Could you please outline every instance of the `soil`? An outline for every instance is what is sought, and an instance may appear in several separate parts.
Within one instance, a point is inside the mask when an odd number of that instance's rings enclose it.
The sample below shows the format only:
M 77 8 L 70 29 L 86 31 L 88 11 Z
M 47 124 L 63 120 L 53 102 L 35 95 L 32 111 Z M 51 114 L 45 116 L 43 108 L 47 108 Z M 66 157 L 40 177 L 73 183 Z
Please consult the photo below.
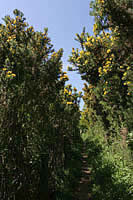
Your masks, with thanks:
M 87 155 L 83 153 L 82 156 L 82 174 L 79 184 L 79 186 L 76 192 L 76 199 L 79 200 L 92 200 L 91 197 L 90 192 L 89 194 L 89 189 L 90 175 L 90 171 L 88 170 L 87 159 Z

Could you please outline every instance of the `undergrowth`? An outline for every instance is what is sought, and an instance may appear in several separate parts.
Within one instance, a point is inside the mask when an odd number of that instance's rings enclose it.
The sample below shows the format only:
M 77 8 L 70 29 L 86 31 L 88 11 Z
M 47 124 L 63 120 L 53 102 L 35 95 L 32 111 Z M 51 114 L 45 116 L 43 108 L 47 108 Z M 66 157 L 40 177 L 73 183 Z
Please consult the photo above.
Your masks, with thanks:
M 131 150 L 129 149 L 128 144 L 124 147 L 121 144 L 121 138 L 113 140 L 112 144 L 108 144 L 108 143 L 105 139 L 104 135 L 101 129 L 102 128 L 94 127 L 90 129 L 89 129 L 87 134 L 85 134 L 89 137 L 85 140 L 86 145 L 86 149 L 88 156 L 88 167 L 91 171 L 91 180 L 90 187 L 90 192 L 92 196 L 92 199 L 99 200 L 129 200 L 133 199 L 133 167 Z

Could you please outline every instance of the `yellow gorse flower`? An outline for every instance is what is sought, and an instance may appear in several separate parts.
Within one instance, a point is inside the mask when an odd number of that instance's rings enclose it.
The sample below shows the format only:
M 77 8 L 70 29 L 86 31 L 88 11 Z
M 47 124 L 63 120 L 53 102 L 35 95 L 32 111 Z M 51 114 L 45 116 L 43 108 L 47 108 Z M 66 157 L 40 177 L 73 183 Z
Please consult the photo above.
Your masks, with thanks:
M 73 104 L 72 102 L 67 102 L 68 105 Z
M 16 24 L 16 18 L 13 23 Z
M 8 78 L 12 76 L 8 74 L 5 76 L 8 77 Z
M 82 56 L 84 55 L 84 51 L 82 49 L 80 52 L 81 57 Z
M 88 63 L 87 59 L 84 64 L 87 65 Z
M 65 79 L 69 80 L 68 76 L 65 74 L 61 76 L 60 75 L 60 80 Z
M 107 53 L 110 53 L 112 51 L 109 49 L 108 48 Z
M 94 37 L 91 36 L 87 38 L 87 42 L 88 42 Z
M 128 80 L 127 85 L 131 84 L 130 80 L 129 82 Z
M 68 93 L 68 90 L 66 89 L 64 89 L 64 93 Z
M 73 47 L 72 50 L 73 54 L 75 51 L 75 49 Z
M 104 91 L 104 95 L 108 94 L 107 93 L 107 91 Z
M 63 78 L 68 78 L 68 76 L 66 75 L 64 75 Z
M 126 72 L 122 75 L 125 76 L 127 75 L 127 72 Z
M 85 52 L 86 57 L 87 56 L 90 56 L 90 52 Z
M 13 77 L 16 77 L 16 74 L 12 74 Z
M 98 3 L 102 3 L 103 5 L 104 1 L 105 0 L 98 0 Z

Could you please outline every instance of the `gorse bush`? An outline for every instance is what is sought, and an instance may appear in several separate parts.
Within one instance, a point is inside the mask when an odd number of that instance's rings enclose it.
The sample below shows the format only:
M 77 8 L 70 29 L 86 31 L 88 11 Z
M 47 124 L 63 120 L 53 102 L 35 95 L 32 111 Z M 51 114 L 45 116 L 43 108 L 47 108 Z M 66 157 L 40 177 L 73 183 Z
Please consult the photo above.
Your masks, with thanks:
M 38 32 L 26 22 L 23 13 L 17 10 L 14 10 L 15 19 L 7 16 L 3 19 L 5 23 L 0 25 L 0 110 L 1 117 L 0 122 L 0 138 L 1 142 L 0 147 L 0 157 L 1 161 L 0 174 L 0 197 L 2 200 L 13 199 L 49 199 L 50 196 L 65 185 L 64 178 L 64 162 L 67 162 L 64 150 L 64 140 L 67 140 L 71 147 L 73 149 L 75 137 L 80 144 L 79 137 L 79 130 L 77 127 L 80 115 L 79 108 L 79 103 L 81 95 L 72 89 L 71 85 L 65 86 L 68 77 L 65 72 L 62 71 L 62 64 L 61 59 L 63 51 L 62 49 L 56 52 L 54 50 L 49 38 L 47 29 L 44 29 L 44 32 Z
M 119 21 L 117 21 L 117 27 L 115 22 L 111 18 L 114 14 L 115 5 L 114 1 L 101 1 L 95 0 L 92 5 L 92 13 L 95 17 L 94 32 L 94 36 L 90 36 L 88 32 L 87 34 L 84 29 L 82 33 L 76 35 L 76 39 L 80 45 L 80 49 L 72 49 L 72 53 L 69 60 L 72 65 L 72 70 L 78 70 L 81 75 L 82 79 L 86 81 L 84 89 L 84 94 L 83 99 L 84 99 L 87 111 L 90 116 L 89 121 L 91 117 L 93 121 L 97 120 L 100 116 L 102 122 L 104 122 L 104 127 L 112 132 L 114 131 L 114 135 L 121 127 L 128 127 L 130 132 L 133 128 L 132 117 L 133 109 L 132 111 L 133 95 L 133 78 L 132 47 L 132 43 L 127 34 L 123 33 L 123 29 L 125 30 L 126 25 L 124 21 L 119 24 L 118 25 Z

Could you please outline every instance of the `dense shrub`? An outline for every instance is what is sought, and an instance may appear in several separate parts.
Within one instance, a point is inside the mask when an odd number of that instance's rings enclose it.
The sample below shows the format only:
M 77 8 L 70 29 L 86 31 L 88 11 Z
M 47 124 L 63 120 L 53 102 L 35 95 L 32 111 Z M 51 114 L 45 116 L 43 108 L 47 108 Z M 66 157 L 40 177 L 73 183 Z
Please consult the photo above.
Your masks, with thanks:
M 26 23 L 22 11 L 14 10 L 15 19 L 7 16 L 3 19 L 5 23 L 0 25 L 0 116 L 1 114 L 0 123 L 0 159 L 1 163 L 0 170 L 0 197 L 2 200 L 21 199 L 49 199 L 57 190 L 61 190 L 65 184 L 64 179 L 65 172 L 64 169 L 64 164 L 66 157 L 64 150 L 64 138 L 66 138 L 72 149 L 74 146 L 74 140 L 79 142 L 79 134 L 78 123 L 80 115 L 79 107 L 79 103 L 81 95 L 72 89 L 71 85 L 65 86 L 68 77 L 66 73 L 62 71 L 62 64 L 61 59 L 63 50 L 55 51 L 48 35 L 47 28 L 42 32 L 34 31 L 34 28 Z
M 128 148 L 129 147 L 123 148 L 121 145 L 121 139 L 117 140 L 110 145 L 106 142 L 101 131 L 103 131 L 102 129 L 97 127 L 93 127 L 93 128 L 94 132 L 89 130 L 85 134 L 89 137 L 85 140 L 86 146 L 86 152 L 88 156 L 88 167 L 91 172 L 90 175 L 91 182 L 88 182 L 89 186 L 89 192 L 91 193 L 91 197 L 94 199 L 98 200 L 102 199 L 109 200 L 118 199 L 125 200 L 125 199 L 129 200 L 133 198 L 133 168 L 131 152 Z M 94 136 L 95 131 L 96 134 Z

